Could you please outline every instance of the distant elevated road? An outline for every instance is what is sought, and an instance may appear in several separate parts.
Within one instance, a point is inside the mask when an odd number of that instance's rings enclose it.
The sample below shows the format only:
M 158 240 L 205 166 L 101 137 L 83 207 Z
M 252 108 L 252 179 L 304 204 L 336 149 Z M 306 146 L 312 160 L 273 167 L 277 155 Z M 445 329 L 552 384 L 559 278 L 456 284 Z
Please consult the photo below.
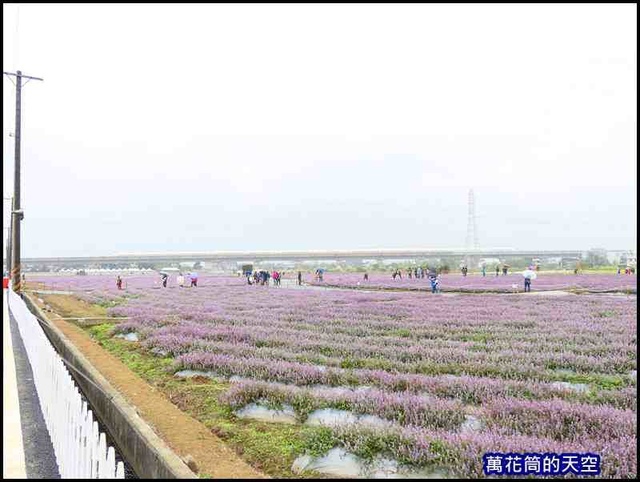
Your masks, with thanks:
M 174 262 L 185 261 L 217 262 L 224 261 L 251 261 L 256 262 L 268 260 L 295 261 L 306 260 L 403 259 L 411 259 L 472 256 L 476 257 L 499 258 L 525 257 L 538 258 L 556 257 L 573 258 L 582 257 L 584 250 L 520 250 L 505 248 L 492 248 L 472 250 L 458 249 L 370 249 L 348 250 L 315 250 L 293 251 L 218 251 L 196 252 L 128 253 L 101 256 L 69 257 L 23 258 L 23 264 L 38 264 L 62 266 L 82 266 L 92 263 Z

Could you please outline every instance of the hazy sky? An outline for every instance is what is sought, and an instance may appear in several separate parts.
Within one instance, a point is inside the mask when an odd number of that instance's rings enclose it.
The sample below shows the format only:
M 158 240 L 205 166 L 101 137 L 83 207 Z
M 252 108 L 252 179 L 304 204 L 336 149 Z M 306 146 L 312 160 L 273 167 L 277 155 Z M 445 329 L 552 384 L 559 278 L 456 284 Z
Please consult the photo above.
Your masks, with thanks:
M 636 248 L 637 5 L 469 4 L 143 5 L 111 4 L 61 5 L 3 4 L 3 69 L 45 78 L 44 82 L 30 81 L 23 90 L 22 161 L 23 257 L 113 254 L 128 251 L 158 251 L 463 247 L 466 242 L 468 189 L 475 191 L 479 246 L 531 249 Z M 3 140 L 4 196 L 12 195 L 15 87 L 3 76 Z

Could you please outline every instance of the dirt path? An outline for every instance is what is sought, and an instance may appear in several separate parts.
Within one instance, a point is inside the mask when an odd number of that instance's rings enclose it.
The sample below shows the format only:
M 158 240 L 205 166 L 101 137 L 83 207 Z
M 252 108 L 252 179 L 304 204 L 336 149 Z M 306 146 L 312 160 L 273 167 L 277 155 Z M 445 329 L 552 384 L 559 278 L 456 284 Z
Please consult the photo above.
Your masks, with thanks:
M 206 474 L 214 478 L 269 478 L 250 466 L 200 422 L 183 412 L 170 402 L 163 394 L 136 375 L 123 363 L 94 342 L 87 333 L 77 326 L 64 320 L 56 313 L 48 313 L 48 317 L 83 354 L 104 377 L 135 407 L 139 414 L 154 430 L 176 454 L 183 458 L 190 454 L 195 461 L 200 473 Z M 54 310 L 66 316 L 87 316 L 99 314 L 95 308 L 70 296 L 58 296 L 45 299 Z

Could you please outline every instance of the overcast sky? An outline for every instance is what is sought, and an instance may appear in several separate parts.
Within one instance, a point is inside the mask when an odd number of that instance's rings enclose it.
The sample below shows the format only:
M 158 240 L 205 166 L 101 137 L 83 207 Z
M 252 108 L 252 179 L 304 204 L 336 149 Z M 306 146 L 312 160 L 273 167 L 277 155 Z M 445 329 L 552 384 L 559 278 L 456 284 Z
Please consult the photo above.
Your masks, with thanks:
M 470 4 L 144 5 L 109 4 L 61 5 L 3 4 L 3 69 L 45 78 L 43 82 L 30 81 L 23 90 L 22 160 L 23 256 L 83 256 L 135 251 L 270 250 L 430 247 L 464 247 L 467 228 L 468 191 L 474 188 L 479 246 L 531 249 L 636 248 L 637 5 Z M 15 87 L 3 76 L 3 156 L 5 197 L 12 194 Z

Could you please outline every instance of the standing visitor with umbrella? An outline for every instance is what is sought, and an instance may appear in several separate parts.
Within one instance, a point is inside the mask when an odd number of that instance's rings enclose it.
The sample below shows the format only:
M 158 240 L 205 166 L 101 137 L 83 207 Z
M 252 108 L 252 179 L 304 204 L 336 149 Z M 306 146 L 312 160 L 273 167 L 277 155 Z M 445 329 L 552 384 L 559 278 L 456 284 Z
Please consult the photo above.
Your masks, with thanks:
M 523 272 L 524 282 L 524 291 L 526 292 L 530 292 L 531 290 L 531 280 L 537 278 L 537 273 L 533 270 L 533 266 L 529 266 L 529 268 Z
M 197 287 L 198 276 L 197 273 L 190 273 L 190 275 L 191 287 Z

